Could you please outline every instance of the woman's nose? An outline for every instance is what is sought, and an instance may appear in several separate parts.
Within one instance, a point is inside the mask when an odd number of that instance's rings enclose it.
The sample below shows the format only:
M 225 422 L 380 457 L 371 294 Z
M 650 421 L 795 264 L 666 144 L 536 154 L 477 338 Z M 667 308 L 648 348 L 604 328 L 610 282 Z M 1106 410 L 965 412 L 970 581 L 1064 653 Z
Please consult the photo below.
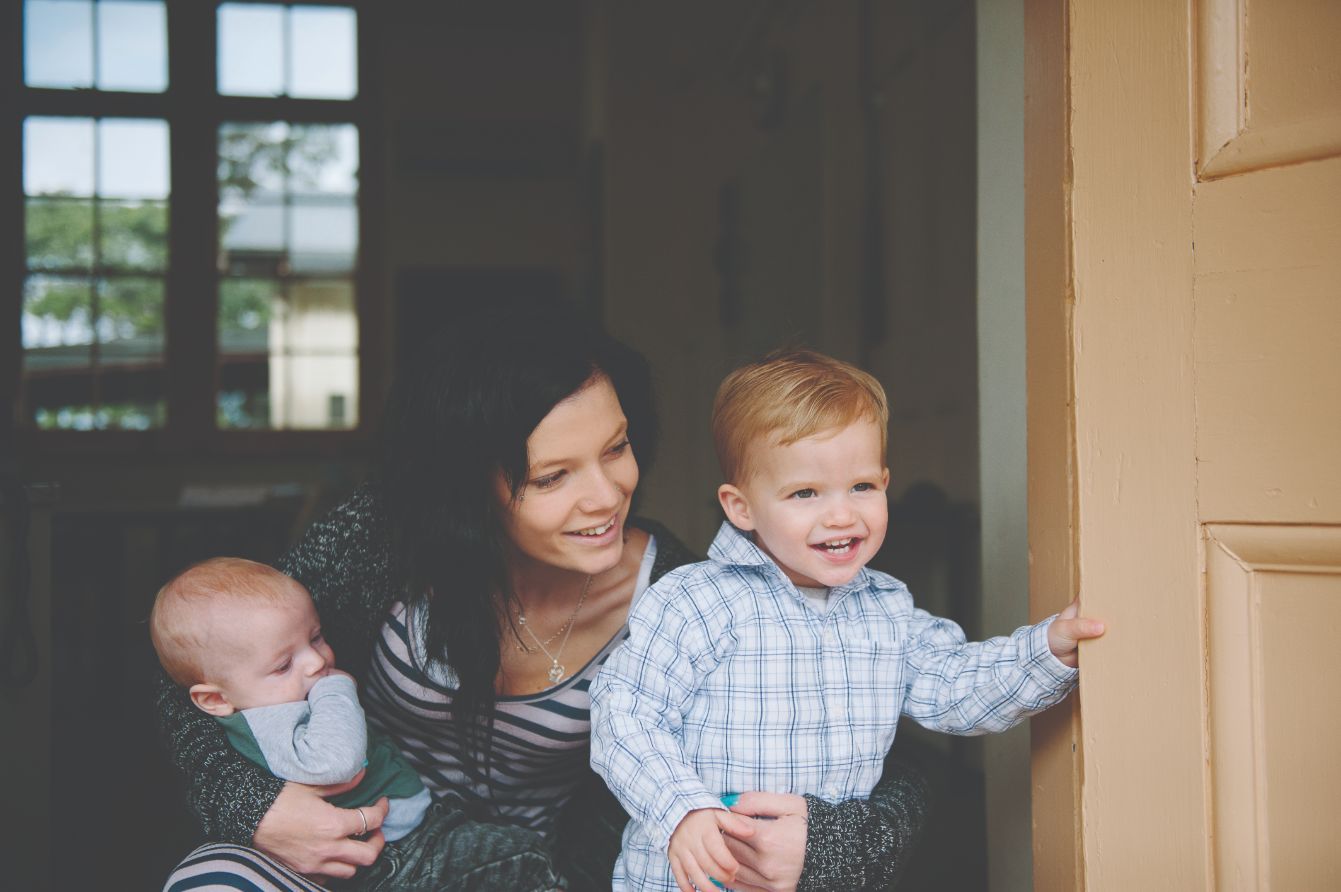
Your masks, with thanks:
M 619 505 L 623 495 L 623 491 L 608 474 L 602 472 L 594 475 L 593 481 L 586 492 L 583 507 L 593 511 L 605 509 L 612 509 Z

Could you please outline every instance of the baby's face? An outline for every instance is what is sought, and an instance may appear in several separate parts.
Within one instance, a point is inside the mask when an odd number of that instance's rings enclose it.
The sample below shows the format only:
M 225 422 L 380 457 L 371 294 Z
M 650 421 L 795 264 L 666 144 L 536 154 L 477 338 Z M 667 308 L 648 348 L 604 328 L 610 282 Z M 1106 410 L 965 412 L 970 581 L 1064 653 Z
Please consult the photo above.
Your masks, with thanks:
M 334 653 L 322 635 L 320 622 L 310 597 L 304 589 L 294 583 L 283 599 L 273 604 L 252 604 L 243 609 L 224 610 L 214 621 L 227 623 L 227 628 L 218 630 L 218 638 L 222 645 L 210 665 L 211 683 L 218 685 L 230 705 L 238 710 L 304 700 L 314 684 L 334 668 Z
M 739 490 L 746 504 L 747 522 L 759 547 L 771 556 L 796 585 L 828 588 L 848 583 L 880 548 L 888 526 L 887 489 L 889 476 L 883 460 L 880 433 L 874 421 L 860 420 L 836 431 L 828 430 L 785 446 L 773 444 L 757 446 L 750 457 L 755 473 Z

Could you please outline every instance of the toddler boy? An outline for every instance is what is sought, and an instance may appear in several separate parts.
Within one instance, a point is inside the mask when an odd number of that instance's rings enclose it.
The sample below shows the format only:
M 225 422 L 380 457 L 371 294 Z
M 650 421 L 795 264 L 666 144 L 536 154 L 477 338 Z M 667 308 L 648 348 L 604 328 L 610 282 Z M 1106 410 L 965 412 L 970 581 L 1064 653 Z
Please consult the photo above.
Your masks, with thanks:
M 716 394 L 712 431 L 725 482 L 717 492 L 726 517 L 704 562 L 674 570 L 644 592 L 629 613 L 629 637 L 605 664 L 592 687 L 592 763 L 631 815 L 614 875 L 614 889 L 689 890 L 732 883 L 739 867 L 721 834 L 741 835 L 739 817 L 724 809 L 721 798 L 742 790 L 813 796 L 832 802 L 870 796 L 903 713 L 931 729 L 965 735 L 1000 731 L 1062 700 L 1075 684 L 1077 640 L 1102 635 L 1102 623 L 1077 618 L 1076 603 L 1058 616 L 984 643 L 968 643 L 958 625 L 917 609 L 901 581 L 864 567 L 878 550 L 887 530 L 886 397 L 877 380 L 852 366 L 807 350 L 780 351 L 729 375 Z
M 153 645 L 166 672 L 187 691 L 195 706 L 219 719 L 234 749 L 278 777 L 306 784 L 327 785 L 347 782 L 366 766 L 364 778 L 352 789 L 330 799 L 337 806 L 353 810 L 389 796 L 389 808 L 380 829 L 388 843 L 404 838 L 419 825 L 432 800 L 427 789 L 390 740 L 368 728 L 353 678 L 335 668 L 333 651 L 324 638 L 311 596 L 301 584 L 268 565 L 222 556 L 189 567 L 159 591 L 149 620 Z

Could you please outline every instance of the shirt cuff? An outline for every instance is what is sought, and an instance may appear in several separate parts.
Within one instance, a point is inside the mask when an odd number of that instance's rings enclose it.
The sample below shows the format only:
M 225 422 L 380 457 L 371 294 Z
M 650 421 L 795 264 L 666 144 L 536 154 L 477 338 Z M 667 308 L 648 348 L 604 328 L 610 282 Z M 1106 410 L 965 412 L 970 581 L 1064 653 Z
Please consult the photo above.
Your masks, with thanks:
M 340 694 L 357 701 L 357 686 L 351 678 L 340 674 L 329 674 L 317 680 L 309 691 L 307 698 L 310 701 L 327 693 Z
M 1073 686 L 1078 676 L 1078 669 L 1066 666 L 1052 653 L 1048 641 L 1048 632 L 1051 625 L 1057 618 L 1059 614 L 1054 614 L 1034 626 L 1025 642 L 1026 651 L 1024 664 L 1030 677 L 1045 688 L 1054 689 L 1060 688 L 1067 689 Z
M 662 816 L 654 826 L 647 828 L 653 843 L 659 851 L 665 852 L 674 831 L 688 814 L 692 811 L 711 808 L 727 810 L 720 799 L 706 792 L 700 794 L 686 794 L 677 796 L 661 812 Z

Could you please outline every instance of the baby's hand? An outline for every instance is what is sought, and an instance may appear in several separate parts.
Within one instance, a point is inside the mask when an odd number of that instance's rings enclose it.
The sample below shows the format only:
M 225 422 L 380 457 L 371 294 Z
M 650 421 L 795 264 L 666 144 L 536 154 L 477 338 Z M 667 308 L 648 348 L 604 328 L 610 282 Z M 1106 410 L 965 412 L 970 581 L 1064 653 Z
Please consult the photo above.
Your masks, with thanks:
M 692 892 L 696 886 L 699 890 L 712 890 L 714 880 L 723 885 L 728 885 L 734 880 L 739 864 L 731 854 L 722 838 L 722 831 L 727 830 L 735 837 L 743 839 L 753 835 L 754 829 L 750 820 L 723 809 L 700 809 L 691 812 L 682 819 L 670 838 L 668 853 L 673 873 L 681 892 Z
M 1048 641 L 1051 652 L 1060 662 L 1071 668 L 1077 668 L 1078 664 L 1077 650 L 1079 641 L 1099 637 L 1104 634 L 1105 628 L 1104 621 L 1079 617 L 1079 602 L 1078 597 L 1062 611 L 1048 629 Z
M 357 680 L 349 673 L 334 667 L 327 668 L 327 675 L 336 676 L 342 676 L 354 681 L 357 686 Z

